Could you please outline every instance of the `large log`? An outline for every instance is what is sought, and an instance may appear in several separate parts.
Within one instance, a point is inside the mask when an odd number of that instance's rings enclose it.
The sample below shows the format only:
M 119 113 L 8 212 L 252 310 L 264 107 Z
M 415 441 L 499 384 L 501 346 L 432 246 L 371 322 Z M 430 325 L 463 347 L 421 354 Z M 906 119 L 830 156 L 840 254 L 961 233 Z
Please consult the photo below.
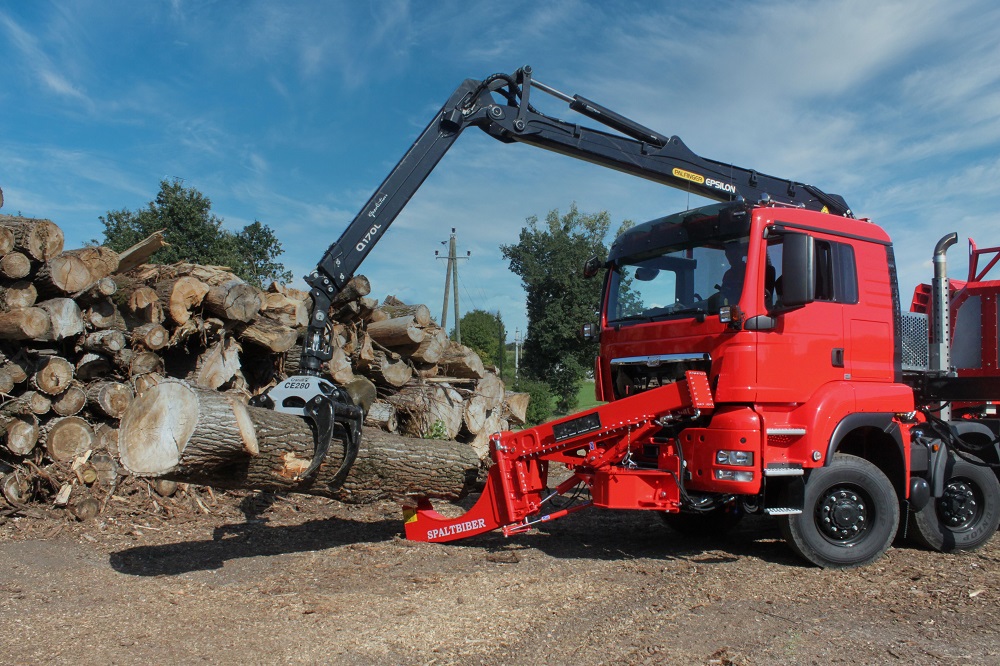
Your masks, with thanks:
M 263 293 L 263 304 L 262 315 L 285 326 L 294 328 L 308 325 L 309 319 L 309 303 L 304 300 L 294 298 L 284 293 L 276 292 Z
M 96 439 L 93 429 L 87 421 L 77 416 L 68 416 L 51 420 L 42 427 L 42 433 L 41 437 L 49 457 L 58 462 L 68 460 L 94 448 Z
M 50 396 L 58 395 L 68 388 L 75 375 L 75 369 L 72 363 L 61 357 L 51 356 L 40 362 L 36 371 L 31 380 L 32 387 Z
M 282 353 L 287 351 L 295 345 L 299 333 L 295 329 L 284 325 L 273 319 L 264 317 L 256 319 L 240 331 L 238 335 L 242 341 L 255 344 L 275 353 Z
M 242 322 L 250 322 L 258 317 L 262 304 L 261 298 L 256 288 L 239 279 L 232 279 L 219 285 L 211 286 L 204 299 L 203 303 L 206 310 L 226 320 Z
M 480 379 L 484 377 L 486 373 L 485 368 L 478 354 L 470 348 L 452 341 L 441 357 L 439 362 L 444 367 L 447 374 L 458 378 Z
M 377 343 L 387 347 L 408 346 L 417 345 L 425 339 L 425 331 L 417 325 L 412 314 L 401 317 L 393 318 L 378 322 L 370 323 L 366 330 L 370 337 Z
M 463 401 L 461 395 L 451 386 L 436 384 L 410 384 L 394 395 L 388 397 L 388 401 L 396 407 L 400 432 L 415 437 L 423 437 L 436 436 L 451 440 L 457 436 L 462 425 L 463 413 Z
M 156 283 L 155 290 L 161 302 L 165 304 L 167 313 L 176 324 L 183 325 L 191 318 L 191 309 L 201 304 L 209 290 L 209 286 L 196 278 L 188 276 L 166 280 Z
M 21 456 L 25 456 L 31 453 L 39 439 L 39 427 L 37 417 L 31 413 L 20 413 L 7 416 L 0 416 L 0 427 L 6 447 L 11 453 Z
M 115 273 L 119 266 L 119 254 L 107 246 L 89 246 L 83 248 L 65 251 L 63 255 L 73 255 L 80 259 L 87 268 L 91 276 L 90 283 Z
M 469 447 L 449 442 L 403 438 L 366 427 L 357 459 L 342 485 L 333 483 L 342 457 L 342 448 L 335 441 L 317 472 L 305 480 L 298 477 L 309 465 L 315 447 L 311 426 L 301 417 L 247 406 L 230 394 L 202 390 L 172 379 L 153 387 L 135 400 L 121 421 L 119 449 L 122 465 L 134 475 L 161 478 L 220 487 L 310 494 L 357 502 L 413 494 L 454 499 L 465 495 L 472 487 L 480 463 Z
M 28 256 L 20 252 L 9 252 L 0 259 L 0 274 L 7 278 L 16 280 L 28 276 L 31 271 L 31 261 Z
M 159 296 L 155 290 L 147 286 L 139 286 L 125 292 L 122 296 L 128 296 L 120 299 L 127 323 L 131 326 L 135 326 L 147 323 L 161 324 L 165 318 L 163 306 Z M 188 305 L 184 304 L 184 312 L 188 312 Z
M 18 280 L 16 281 L 6 281 L 0 287 L 0 311 L 7 311 L 25 308 L 33 306 L 37 300 L 37 290 L 32 282 L 25 280 Z
M 0 215 L 0 225 L 9 229 L 13 232 L 16 249 L 26 254 L 36 261 L 46 261 L 62 252 L 64 245 L 64 235 L 61 229 L 51 220 L 28 218 L 18 216 Z
M 60 416 L 71 416 L 80 412 L 87 403 L 87 395 L 83 386 L 74 381 L 60 394 L 53 397 L 51 405 L 51 410 Z
M 380 351 L 374 351 L 372 362 L 358 365 L 359 371 L 374 380 L 379 384 L 396 388 L 404 386 L 412 377 L 412 368 L 404 361 L 399 359 L 398 355 L 390 354 Z
M 526 416 L 531 397 L 529 393 L 509 392 L 505 392 L 505 404 L 510 420 L 519 425 L 524 425 L 526 422 Z
M 85 324 L 83 313 L 75 301 L 70 298 L 55 298 L 39 303 L 35 306 L 48 313 L 49 321 L 48 330 L 36 339 L 50 341 L 57 341 L 76 336 L 84 332 Z
M 104 275 L 93 276 L 86 262 L 77 255 L 71 252 L 65 252 L 48 260 L 40 267 L 35 276 L 34 281 L 40 293 L 47 296 L 58 295 L 68 295 L 82 290 Z
M 421 304 L 413 305 L 401 304 L 396 300 L 390 301 L 387 297 L 386 301 L 381 305 L 379 309 L 388 314 L 391 318 L 395 318 L 407 316 L 412 316 L 417 325 L 423 327 L 431 325 L 432 321 L 431 315 L 428 306 Z
M 450 341 L 446 332 L 442 329 L 435 327 L 424 328 L 425 335 L 424 340 L 417 345 L 398 348 L 401 353 L 416 361 L 432 365 L 438 363 L 445 352 L 448 348 Z
M 348 281 L 346 285 L 333 298 L 331 302 L 331 309 L 339 308 L 348 302 L 358 300 L 363 297 L 368 296 L 371 290 L 370 280 L 363 275 L 356 275 Z

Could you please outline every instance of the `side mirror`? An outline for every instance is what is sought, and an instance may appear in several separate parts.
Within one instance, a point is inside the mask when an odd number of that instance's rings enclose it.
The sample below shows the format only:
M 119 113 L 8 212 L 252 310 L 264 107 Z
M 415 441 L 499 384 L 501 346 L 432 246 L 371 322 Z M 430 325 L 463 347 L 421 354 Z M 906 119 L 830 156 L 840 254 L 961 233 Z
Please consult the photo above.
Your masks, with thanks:
M 600 329 L 599 325 L 592 323 L 587 323 L 582 325 L 579 334 L 580 338 L 584 341 L 590 342 L 591 341 L 598 341 L 600 338 Z
M 592 256 L 584 262 L 583 271 L 583 277 L 589 279 L 597 275 L 599 271 L 603 268 L 604 264 L 599 258 L 598 256 Z
M 796 307 L 805 305 L 814 301 L 816 290 L 815 255 L 814 239 L 807 234 L 795 233 L 784 234 L 782 257 L 782 289 L 781 302 L 784 307 Z

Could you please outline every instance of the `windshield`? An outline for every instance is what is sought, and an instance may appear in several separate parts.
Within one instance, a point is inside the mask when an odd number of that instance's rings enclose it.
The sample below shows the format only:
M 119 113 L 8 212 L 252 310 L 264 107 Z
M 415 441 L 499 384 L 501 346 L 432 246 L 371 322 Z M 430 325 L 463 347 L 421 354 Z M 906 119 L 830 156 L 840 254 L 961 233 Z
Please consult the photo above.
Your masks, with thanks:
M 707 245 L 674 249 L 666 248 L 659 254 L 637 258 L 620 257 L 615 262 L 611 278 L 608 311 L 608 323 L 632 321 L 644 321 L 702 313 L 717 314 L 722 306 L 736 304 L 742 291 L 748 242 L 747 236 Z

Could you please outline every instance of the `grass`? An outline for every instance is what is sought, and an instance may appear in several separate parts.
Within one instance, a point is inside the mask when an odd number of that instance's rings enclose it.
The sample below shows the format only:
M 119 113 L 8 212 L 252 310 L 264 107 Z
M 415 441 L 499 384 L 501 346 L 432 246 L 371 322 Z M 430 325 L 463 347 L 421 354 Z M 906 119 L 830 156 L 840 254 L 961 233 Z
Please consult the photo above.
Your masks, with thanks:
M 577 393 L 577 406 L 569 413 L 553 413 L 549 420 L 560 418 L 568 415 L 577 413 L 605 403 L 597 401 L 595 397 L 595 385 L 593 380 L 586 380 L 581 383 Z

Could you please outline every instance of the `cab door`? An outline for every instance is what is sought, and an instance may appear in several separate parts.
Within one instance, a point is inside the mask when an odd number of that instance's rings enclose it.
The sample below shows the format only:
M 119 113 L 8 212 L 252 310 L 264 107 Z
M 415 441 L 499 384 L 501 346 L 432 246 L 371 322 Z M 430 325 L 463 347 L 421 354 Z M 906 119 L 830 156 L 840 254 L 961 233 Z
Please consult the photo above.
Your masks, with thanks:
M 757 331 L 757 403 L 805 403 L 825 384 L 850 379 L 845 351 L 845 304 L 837 301 L 833 271 L 833 245 L 828 241 L 796 233 L 771 234 L 767 241 L 766 249 L 768 262 L 776 271 L 772 301 L 768 309 L 774 325 L 769 329 Z M 812 246 L 810 270 L 815 278 L 811 302 L 794 306 L 784 300 L 794 292 L 803 293 L 801 284 L 790 282 L 802 280 L 802 270 L 789 272 L 785 260 L 786 243 L 807 241 Z

